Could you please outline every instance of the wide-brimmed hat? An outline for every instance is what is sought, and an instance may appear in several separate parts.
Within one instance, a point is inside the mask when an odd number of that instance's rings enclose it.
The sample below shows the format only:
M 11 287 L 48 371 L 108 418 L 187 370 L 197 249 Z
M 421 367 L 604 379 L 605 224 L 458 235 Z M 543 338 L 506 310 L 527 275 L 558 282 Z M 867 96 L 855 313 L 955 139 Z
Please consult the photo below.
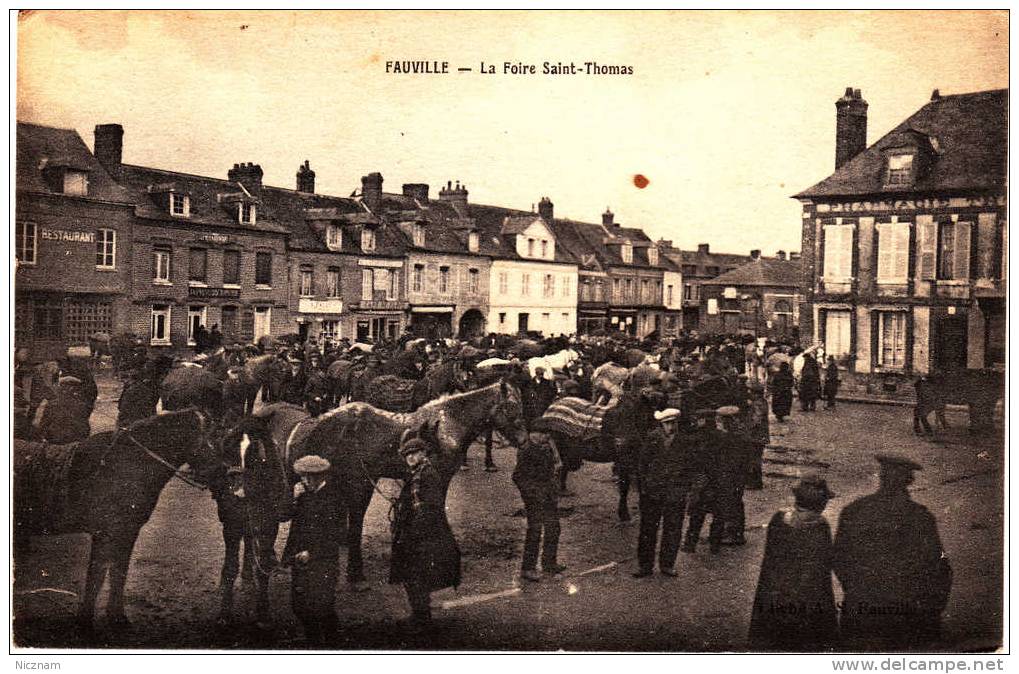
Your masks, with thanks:
M 330 462 L 324 458 L 316 455 L 307 455 L 294 462 L 293 467 L 294 471 L 299 474 L 306 475 L 319 474 L 327 472 L 331 466 Z

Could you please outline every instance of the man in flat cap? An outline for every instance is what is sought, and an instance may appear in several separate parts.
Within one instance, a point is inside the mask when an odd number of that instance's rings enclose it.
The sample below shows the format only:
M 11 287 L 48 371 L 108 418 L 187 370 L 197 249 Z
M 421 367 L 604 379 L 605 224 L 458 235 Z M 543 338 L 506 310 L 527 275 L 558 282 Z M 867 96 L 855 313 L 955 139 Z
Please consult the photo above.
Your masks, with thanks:
M 338 559 L 341 540 L 344 536 L 344 526 L 337 503 L 339 497 L 328 475 L 331 467 L 328 460 L 316 455 L 307 455 L 294 462 L 293 470 L 301 479 L 294 487 L 295 502 L 289 535 L 283 555 L 284 563 L 292 565 L 291 587 L 292 609 L 304 627 L 307 645 L 319 648 L 334 635 L 337 624 L 335 609 L 335 588 L 338 572 Z
M 694 483 L 690 501 L 691 508 L 689 526 L 682 548 L 684 552 L 695 552 L 703 524 L 708 514 L 713 515 L 709 531 L 710 552 L 718 555 L 727 527 L 732 532 L 738 529 L 742 539 L 742 521 L 736 526 L 729 526 L 738 518 L 736 490 L 742 487 L 746 472 L 746 458 L 741 456 L 739 443 L 744 442 L 736 435 L 719 430 L 717 420 L 735 418 L 740 410 L 735 406 L 724 406 L 717 409 L 697 410 L 698 426 L 695 432 L 696 451 L 701 458 L 704 472 Z
M 526 520 L 526 529 L 520 578 L 534 582 L 541 581 L 541 576 L 536 572 L 540 547 L 543 571 L 548 575 L 555 575 L 565 570 L 565 566 L 558 563 L 557 553 L 560 534 L 560 526 L 558 510 L 559 489 L 558 476 L 562 466 L 558 451 L 552 438 L 548 433 L 547 420 L 540 417 L 533 421 L 527 442 L 518 448 L 516 466 L 511 478 L 521 494 Z
M 903 456 L 880 454 L 875 457 L 880 464 L 879 487 L 876 493 L 863 497 L 848 505 L 841 513 L 834 542 L 834 570 L 844 590 L 841 628 L 845 647 L 851 650 L 916 650 L 931 646 L 939 637 L 940 615 L 947 603 L 951 582 L 951 570 L 941 544 L 935 519 L 927 509 L 911 499 L 907 488 L 913 481 L 913 472 L 923 468 L 917 463 Z

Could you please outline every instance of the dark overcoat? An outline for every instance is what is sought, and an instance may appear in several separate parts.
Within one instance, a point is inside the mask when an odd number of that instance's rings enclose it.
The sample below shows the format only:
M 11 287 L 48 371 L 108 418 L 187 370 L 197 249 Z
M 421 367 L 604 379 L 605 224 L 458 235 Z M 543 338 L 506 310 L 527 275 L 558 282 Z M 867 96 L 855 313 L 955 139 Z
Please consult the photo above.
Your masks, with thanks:
M 769 522 L 765 547 L 751 618 L 749 640 L 750 650 L 809 651 L 822 651 L 835 647 L 838 639 L 838 617 L 832 586 L 832 536 L 829 524 L 819 513 L 795 508 L 775 513 Z
M 638 473 L 639 485 L 641 494 L 668 503 L 680 503 L 685 499 L 695 478 L 704 469 L 699 464 L 692 433 L 676 433 L 670 438 L 660 429 L 655 429 L 649 436 L 640 455 Z
M 123 428 L 136 421 L 147 418 L 156 414 L 159 397 L 158 385 L 149 378 L 136 378 L 126 384 L 119 399 L 118 408 L 117 427 Z
M 771 400 L 772 412 L 778 417 L 785 417 L 790 414 L 793 400 L 793 388 L 794 382 L 792 373 L 787 370 L 781 370 L 770 377 L 769 383 L 772 391 L 772 402 Z
M 429 591 L 458 586 L 461 579 L 461 554 L 446 517 L 444 491 L 439 474 L 427 459 L 413 469 L 404 487 L 397 505 L 389 582 L 395 584 L 410 584 L 422 586 Z
M 292 576 L 292 603 L 295 614 L 304 621 L 313 618 L 332 618 L 335 598 L 335 589 L 338 573 L 338 559 L 341 541 L 345 539 L 345 527 L 342 514 L 338 504 L 340 497 L 332 480 L 328 480 L 318 491 L 305 493 L 297 498 L 293 508 L 290 529 L 283 555 L 284 563 L 293 565 Z M 295 562 L 295 556 L 302 551 L 308 551 L 311 557 L 307 563 Z
M 42 439 L 53 444 L 67 444 L 87 439 L 90 435 L 89 408 L 79 397 L 58 389 L 56 397 L 48 401 L 42 413 L 39 430 Z

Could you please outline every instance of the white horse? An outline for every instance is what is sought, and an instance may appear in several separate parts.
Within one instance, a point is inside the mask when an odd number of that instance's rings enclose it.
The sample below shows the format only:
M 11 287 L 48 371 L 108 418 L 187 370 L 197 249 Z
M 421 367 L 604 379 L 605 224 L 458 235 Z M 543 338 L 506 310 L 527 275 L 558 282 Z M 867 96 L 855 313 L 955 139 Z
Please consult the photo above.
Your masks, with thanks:
M 544 378 L 550 380 L 554 380 L 554 369 L 563 369 L 580 359 L 580 354 L 576 351 L 572 349 L 565 349 L 548 356 L 535 357 L 528 359 L 527 363 L 530 376 L 532 377 L 536 376 L 536 370 L 539 366 L 544 369 Z

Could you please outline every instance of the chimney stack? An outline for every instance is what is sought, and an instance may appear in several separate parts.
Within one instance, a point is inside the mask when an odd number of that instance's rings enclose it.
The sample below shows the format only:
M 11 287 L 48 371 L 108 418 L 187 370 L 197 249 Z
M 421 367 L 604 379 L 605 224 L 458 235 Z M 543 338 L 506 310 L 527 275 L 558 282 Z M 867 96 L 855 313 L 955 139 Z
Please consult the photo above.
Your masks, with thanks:
M 538 202 L 538 213 L 540 217 L 548 223 L 551 224 L 553 220 L 553 203 L 546 195 Z
M 792 261 L 798 261 L 801 259 L 801 255 L 799 251 L 789 252 L 789 260 Z
M 607 206 L 606 211 L 602 215 L 602 223 L 604 227 L 610 227 L 614 225 L 614 215 Z
M 939 101 L 941 97 L 939 89 L 935 88 L 932 92 L 931 98 L 931 102 L 935 102 Z
M 783 250 L 778 250 L 776 254 L 777 259 L 782 261 L 786 260 L 786 252 Z
M 305 160 L 304 164 L 300 167 L 296 175 L 298 192 L 311 193 L 315 193 L 315 172 L 311 170 L 309 161 Z
M 258 196 L 261 191 L 263 172 L 259 164 L 247 163 L 234 164 L 233 168 L 228 171 L 228 180 L 242 184 L 247 191 L 253 196 Z
M 123 127 L 119 124 L 104 124 L 95 126 L 94 133 L 94 155 L 100 163 L 115 180 L 120 180 L 121 174 L 123 139 Z
M 843 96 L 836 101 L 836 155 L 835 164 L 836 170 L 866 149 L 867 119 L 867 112 L 868 104 L 862 97 L 860 90 L 848 86 Z
M 709 244 L 705 243 L 700 243 L 702 244 L 698 244 L 698 254 L 709 254 L 710 252 L 709 248 Z
M 448 181 L 446 187 L 440 189 L 439 197 L 441 201 L 449 203 L 452 205 L 460 217 L 468 217 L 468 192 L 465 184 L 462 187 L 458 180 L 454 188 L 452 181 Z
M 759 249 L 754 249 L 750 251 L 750 255 L 751 259 L 755 260 L 759 260 L 761 256 L 761 250 Z
M 382 204 L 382 192 L 383 178 L 380 172 L 374 172 L 362 177 L 362 201 L 367 208 L 375 215 L 380 215 Z
M 420 202 L 424 203 L 428 201 L 429 189 L 429 184 L 404 184 L 402 188 L 404 196 L 413 198 Z

